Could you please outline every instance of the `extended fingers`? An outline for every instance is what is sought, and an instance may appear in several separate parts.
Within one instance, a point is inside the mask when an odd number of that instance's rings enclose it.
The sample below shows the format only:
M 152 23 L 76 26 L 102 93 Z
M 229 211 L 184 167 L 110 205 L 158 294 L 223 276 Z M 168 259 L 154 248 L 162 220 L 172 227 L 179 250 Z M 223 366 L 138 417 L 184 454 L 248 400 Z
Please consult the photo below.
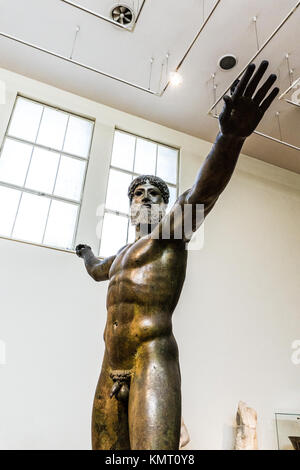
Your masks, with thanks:
M 262 103 L 260 107 L 260 111 L 261 109 L 262 113 L 265 113 L 266 111 L 269 107 L 277 95 L 279 91 L 279 88 L 277 87 L 275 87 L 272 91 Z
M 251 97 L 255 91 L 256 88 L 258 84 L 265 72 L 268 66 L 268 61 L 263 60 L 265 61 L 262 61 L 259 67 L 251 80 L 248 85 L 245 91 L 244 96 Z
M 236 87 L 232 96 L 233 99 L 237 97 L 242 95 L 253 73 L 255 69 L 255 64 L 251 63 L 247 68 L 242 78 Z
M 271 74 L 264 84 L 259 89 L 255 95 L 253 99 L 253 101 L 257 103 L 258 104 L 260 104 L 267 94 L 270 89 L 274 83 L 276 81 L 277 77 L 275 74 Z

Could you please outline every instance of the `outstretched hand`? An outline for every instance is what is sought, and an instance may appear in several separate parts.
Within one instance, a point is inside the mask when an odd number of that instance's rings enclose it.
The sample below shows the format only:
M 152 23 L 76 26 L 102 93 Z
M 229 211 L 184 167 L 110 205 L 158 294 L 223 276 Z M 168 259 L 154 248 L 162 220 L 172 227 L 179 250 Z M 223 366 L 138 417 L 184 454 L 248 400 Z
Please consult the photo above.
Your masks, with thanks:
M 271 104 L 279 92 L 279 88 L 275 87 L 267 97 L 267 94 L 278 77 L 273 73 L 269 77 L 258 90 L 254 96 L 254 93 L 260 81 L 268 66 L 268 61 L 262 61 L 255 74 L 253 75 L 255 68 L 253 63 L 249 65 L 234 91 L 233 95 L 230 98 L 228 95 L 224 96 L 225 105 L 219 117 L 220 129 L 223 135 L 230 135 L 243 138 L 248 137 L 255 129 L 261 120 L 264 114 Z

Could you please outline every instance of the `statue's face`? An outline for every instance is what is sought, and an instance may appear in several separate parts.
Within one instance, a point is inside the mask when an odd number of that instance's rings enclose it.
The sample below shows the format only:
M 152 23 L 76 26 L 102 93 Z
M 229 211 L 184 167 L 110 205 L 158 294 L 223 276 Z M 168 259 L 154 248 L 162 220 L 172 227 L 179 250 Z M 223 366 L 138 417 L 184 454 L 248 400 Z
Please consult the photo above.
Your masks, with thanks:
M 164 202 L 161 191 L 155 186 L 149 183 L 145 183 L 137 186 L 134 192 L 131 204 L 131 222 L 133 225 L 144 224 L 157 224 L 162 218 L 165 214 L 166 210 L 166 205 Z

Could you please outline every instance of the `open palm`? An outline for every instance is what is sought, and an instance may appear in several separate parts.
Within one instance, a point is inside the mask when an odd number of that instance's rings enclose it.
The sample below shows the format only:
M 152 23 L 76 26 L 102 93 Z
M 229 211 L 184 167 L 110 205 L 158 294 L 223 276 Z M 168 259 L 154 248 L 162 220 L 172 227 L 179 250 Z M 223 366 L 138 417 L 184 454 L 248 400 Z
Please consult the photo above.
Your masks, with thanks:
M 276 80 L 276 75 L 272 73 L 269 77 L 254 95 L 256 89 L 262 77 L 268 66 L 268 61 L 262 61 L 254 76 L 255 65 L 250 63 L 231 97 L 227 95 L 223 98 L 225 102 L 224 107 L 219 117 L 220 129 L 223 135 L 233 135 L 237 137 L 245 138 L 253 132 L 261 120 L 264 114 L 271 104 L 279 92 L 279 88 L 275 87 L 267 97 L 267 95 L 270 89 Z

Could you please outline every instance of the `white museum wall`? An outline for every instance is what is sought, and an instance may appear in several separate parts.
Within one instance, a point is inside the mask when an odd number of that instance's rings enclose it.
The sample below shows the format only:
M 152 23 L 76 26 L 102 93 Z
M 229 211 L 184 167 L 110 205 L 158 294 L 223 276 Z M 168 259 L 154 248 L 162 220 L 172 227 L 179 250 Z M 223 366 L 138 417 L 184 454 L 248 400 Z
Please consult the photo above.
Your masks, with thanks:
M 232 180 L 205 223 L 203 250 L 190 252 L 186 282 L 174 318 L 174 331 L 179 345 L 182 376 L 183 416 L 191 436 L 190 449 L 231 449 L 233 445 L 233 427 L 238 401 L 244 400 L 258 411 L 258 441 L 260 449 L 276 449 L 275 411 L 300 412 L 300 366 L 292 363 L 292 342 L 300 337 L 299 305 L 300 225 L 300 176 L 242 155 Z M 1 294 L 0 341 L 6 346 L 6 359 L 0 367 L 0 449 L 90 449 L 90 419 L 93 396 L 101 365 L 104 344 L 102 338 L 105 322 L 105 298 L 107 283 L 95 283 L 84 270 L 83 262 L 71 253 L 0 239 L 0 290 Z M 180 191 L 185 190 L 192 184 L 197 170 L 211 147 L 209 143 L 1 69 L 0 78 L 6 85 L 6 102 L 0 105 L 0 142 L 3 138 L 16 93 L 96 119 L 95 132 L 87 178 L 77 242 L 88 242 L 96 250 L 99 244 L 95 233 L 97 204 L 104 202 L 114 127 L 181 148 Z

